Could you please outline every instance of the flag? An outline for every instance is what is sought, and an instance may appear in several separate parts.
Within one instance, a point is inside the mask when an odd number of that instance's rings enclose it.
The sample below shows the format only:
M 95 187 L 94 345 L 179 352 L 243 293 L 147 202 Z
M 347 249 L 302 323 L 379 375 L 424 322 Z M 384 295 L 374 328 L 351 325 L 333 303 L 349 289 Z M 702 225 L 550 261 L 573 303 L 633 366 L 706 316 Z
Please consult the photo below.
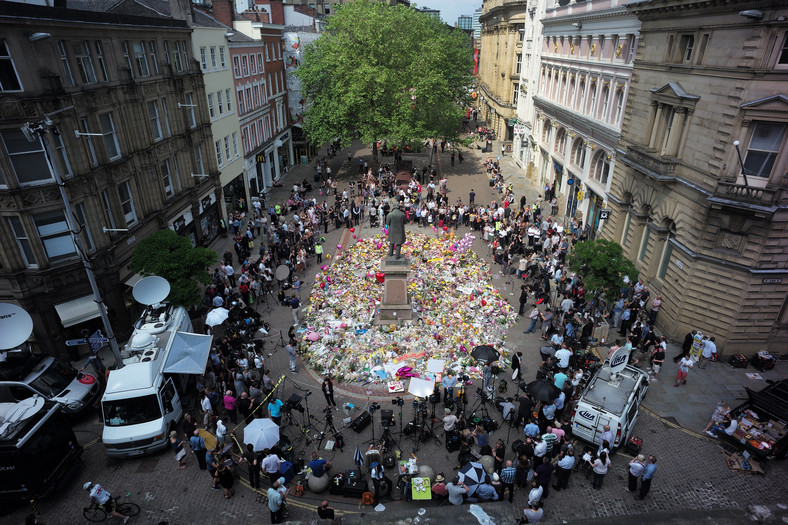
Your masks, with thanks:
M 355 463 L 359 466 L 362 466 L 364 463 L 364 458 L 357 444 L 354 454 L 353 458 Z

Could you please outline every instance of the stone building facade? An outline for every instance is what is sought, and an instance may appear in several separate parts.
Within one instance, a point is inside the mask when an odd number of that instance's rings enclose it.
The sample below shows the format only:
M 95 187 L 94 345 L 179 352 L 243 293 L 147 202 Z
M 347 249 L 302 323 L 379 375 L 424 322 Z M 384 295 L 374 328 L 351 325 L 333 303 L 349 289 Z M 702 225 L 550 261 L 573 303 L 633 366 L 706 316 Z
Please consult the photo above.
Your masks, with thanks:
M 482 7 L 483 12 L 479 18 L 481 29 L 480 47 L 481 53 L 478 81 L 481 96 L 479 102 L 480 118 L 486 120 L 488 126 L 496 132 L 496 138 L 512 143 L 517 104 L 520 91 L 520 76 L 527 0 L 486 0 Z
M 206 100 L 202 76 L 191 52 L 188 2 L 176 3 L 181 17 L 145 16 L 3 2 L 0 9 L 0 198 L 0 301 L 19 303 L 34 318 L 34 337 L 40 350 L 56 356 L 65 352 L 64 340 L 101 327 L 84 268 L 69 233 L 61 197 L 39 141 L 28 142 L 20 130 L 28 122 L 50 121 L 48 139 L 53 148 L 55 168 L 62 174 L 84 244 L 115 331 L 120 338 L 129 333 L 134 316 L 130 288 L 137 278 L 126 268 L 137 242 L 159 229 L 170 228 L 197 244 L 206 244 L 218 231 L 207 226 L 215 223 L 221 195 L 208 115 L 204 103 L 188 109 L 180 106 L 189 100 Z M 86 10 L 99 4 L 83 1 Z M 204 173 L 209 177 L 190 177 L 191 173 Z
M 541 60 L 538 91 L 533 98 L 534 110 L 531 141 L 537 145 L 534 180 L 540 187 L 555 187 L 559 215 L 582 221 L 589 238 L 595 237 L 600 225 L 601 211 L 606 208 L 606 196 L 611 186 L 616 159 L 615 150 L 620 136 L 621 124 L 627 102 L 640 23 L 618 0 L 606 0 L 590 4 L 582 2 L 548 8 L 542 21 Z
M 642 22 L 632 80 L 608 200 L 613 214 L 601 231 L 602 237 L 619 242 L 654 294 L 660 294 L 663 301 L 657 320 L 658 327 L 678 339 L 694 328 L 715 337 L 722 354 L 753 353 L 763 348 L 781 352 L 788 346 L 788 158 L 788 12 L 784 2 L 706 1 L 668 0 L 660 3 L 632 2 L 626 8 Z M 742 169 L 735 145 L 741 150 Z

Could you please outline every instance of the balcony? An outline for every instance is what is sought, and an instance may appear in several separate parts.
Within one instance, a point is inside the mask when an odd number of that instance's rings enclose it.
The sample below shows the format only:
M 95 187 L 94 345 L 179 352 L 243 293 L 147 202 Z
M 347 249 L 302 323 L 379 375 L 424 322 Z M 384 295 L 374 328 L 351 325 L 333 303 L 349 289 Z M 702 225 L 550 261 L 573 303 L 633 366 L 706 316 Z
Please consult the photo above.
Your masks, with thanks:
M 771 216 L 776 210 L 776 204 L 778 196 L 779 188 L 761 187 L 757 187 L 725 181 L 718 181 L 717 187 L 713 195 L 708 198 L 713 207 L 725 207 L 754 212 L 758 215 Z

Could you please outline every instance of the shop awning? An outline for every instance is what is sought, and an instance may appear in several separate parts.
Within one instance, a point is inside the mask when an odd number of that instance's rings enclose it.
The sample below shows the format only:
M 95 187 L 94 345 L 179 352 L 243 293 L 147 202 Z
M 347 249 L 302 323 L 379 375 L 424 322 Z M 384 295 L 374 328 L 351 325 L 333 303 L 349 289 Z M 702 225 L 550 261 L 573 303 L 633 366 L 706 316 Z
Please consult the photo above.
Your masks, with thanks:
M 67 328 L 100 316 L 99 308 L 92 295 L 88 295 L 83 297 L 59 304 L 54 305 L 63 326 Z
M 124 282 L 125 285 L 133 288 L 144 276 L 138 273 L 134 273 L 136 274 L 133 274 L 127 279 Z
M 213 336 L 181 332 L 176 332 L 173 337 L 171 348 L 165 365 L 164 372 L 168 373 L 191 374 L 201 375 L 205 373 L 208 358 L 212 343 Z

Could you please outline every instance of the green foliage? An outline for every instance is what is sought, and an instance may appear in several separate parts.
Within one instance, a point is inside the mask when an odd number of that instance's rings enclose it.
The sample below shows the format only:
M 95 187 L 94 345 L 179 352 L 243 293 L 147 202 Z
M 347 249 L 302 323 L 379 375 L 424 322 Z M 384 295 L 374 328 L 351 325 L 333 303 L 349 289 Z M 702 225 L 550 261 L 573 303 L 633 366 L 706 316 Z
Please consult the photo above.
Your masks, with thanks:
M 616 301 L 624 284 L 623 277 L 628 275 L 630 279 L 635 280 L 637 275 L 637 271 L 633 263 L 624 257 L 622 248 L 618 243 L 601 239 L 577 243 L 567 258 L 570 268 L 580 276 L 585 285 L 585 289 L 597 293 L 609 304 Z
M 295 73 L 302 83 L 302 91 L 308 103 L 304 118 L 304 130 L 313 143 L 320 144 L 339 138 L 345 145 L 355 138 L 359 138 L 365 143 L 386 139 L 390 145 L 421 141 L 431 137 L 455 138 L 470 101 L 469 94 L 473 85 L 472 68 L 472 51 L 468 35 L 461 30 L 452 30 L 437 18 L 400 5 L 395 6 L 369 0 L 357 0 L 337 8 L 336 13 L 329 18 L 325 33 L 305 49 L 304 60 Z
M 129 267 L 133 273 L 138 273 L 144 276 L 157 275 L 166 279 L 171 284 L 171 291 L 167 299 L 170 303 L 188 308 L 201 302 L 202 290 L 198 283 L 206 285 L 211 282 L 211 277 L 207 270 L 209 266 L 216 263 L 218 257 L 215 252 L 206 248 L 192 246 L 188 238 L 181 236 L 168 228 L 157 232 L 139 242 L 134 250 Z

